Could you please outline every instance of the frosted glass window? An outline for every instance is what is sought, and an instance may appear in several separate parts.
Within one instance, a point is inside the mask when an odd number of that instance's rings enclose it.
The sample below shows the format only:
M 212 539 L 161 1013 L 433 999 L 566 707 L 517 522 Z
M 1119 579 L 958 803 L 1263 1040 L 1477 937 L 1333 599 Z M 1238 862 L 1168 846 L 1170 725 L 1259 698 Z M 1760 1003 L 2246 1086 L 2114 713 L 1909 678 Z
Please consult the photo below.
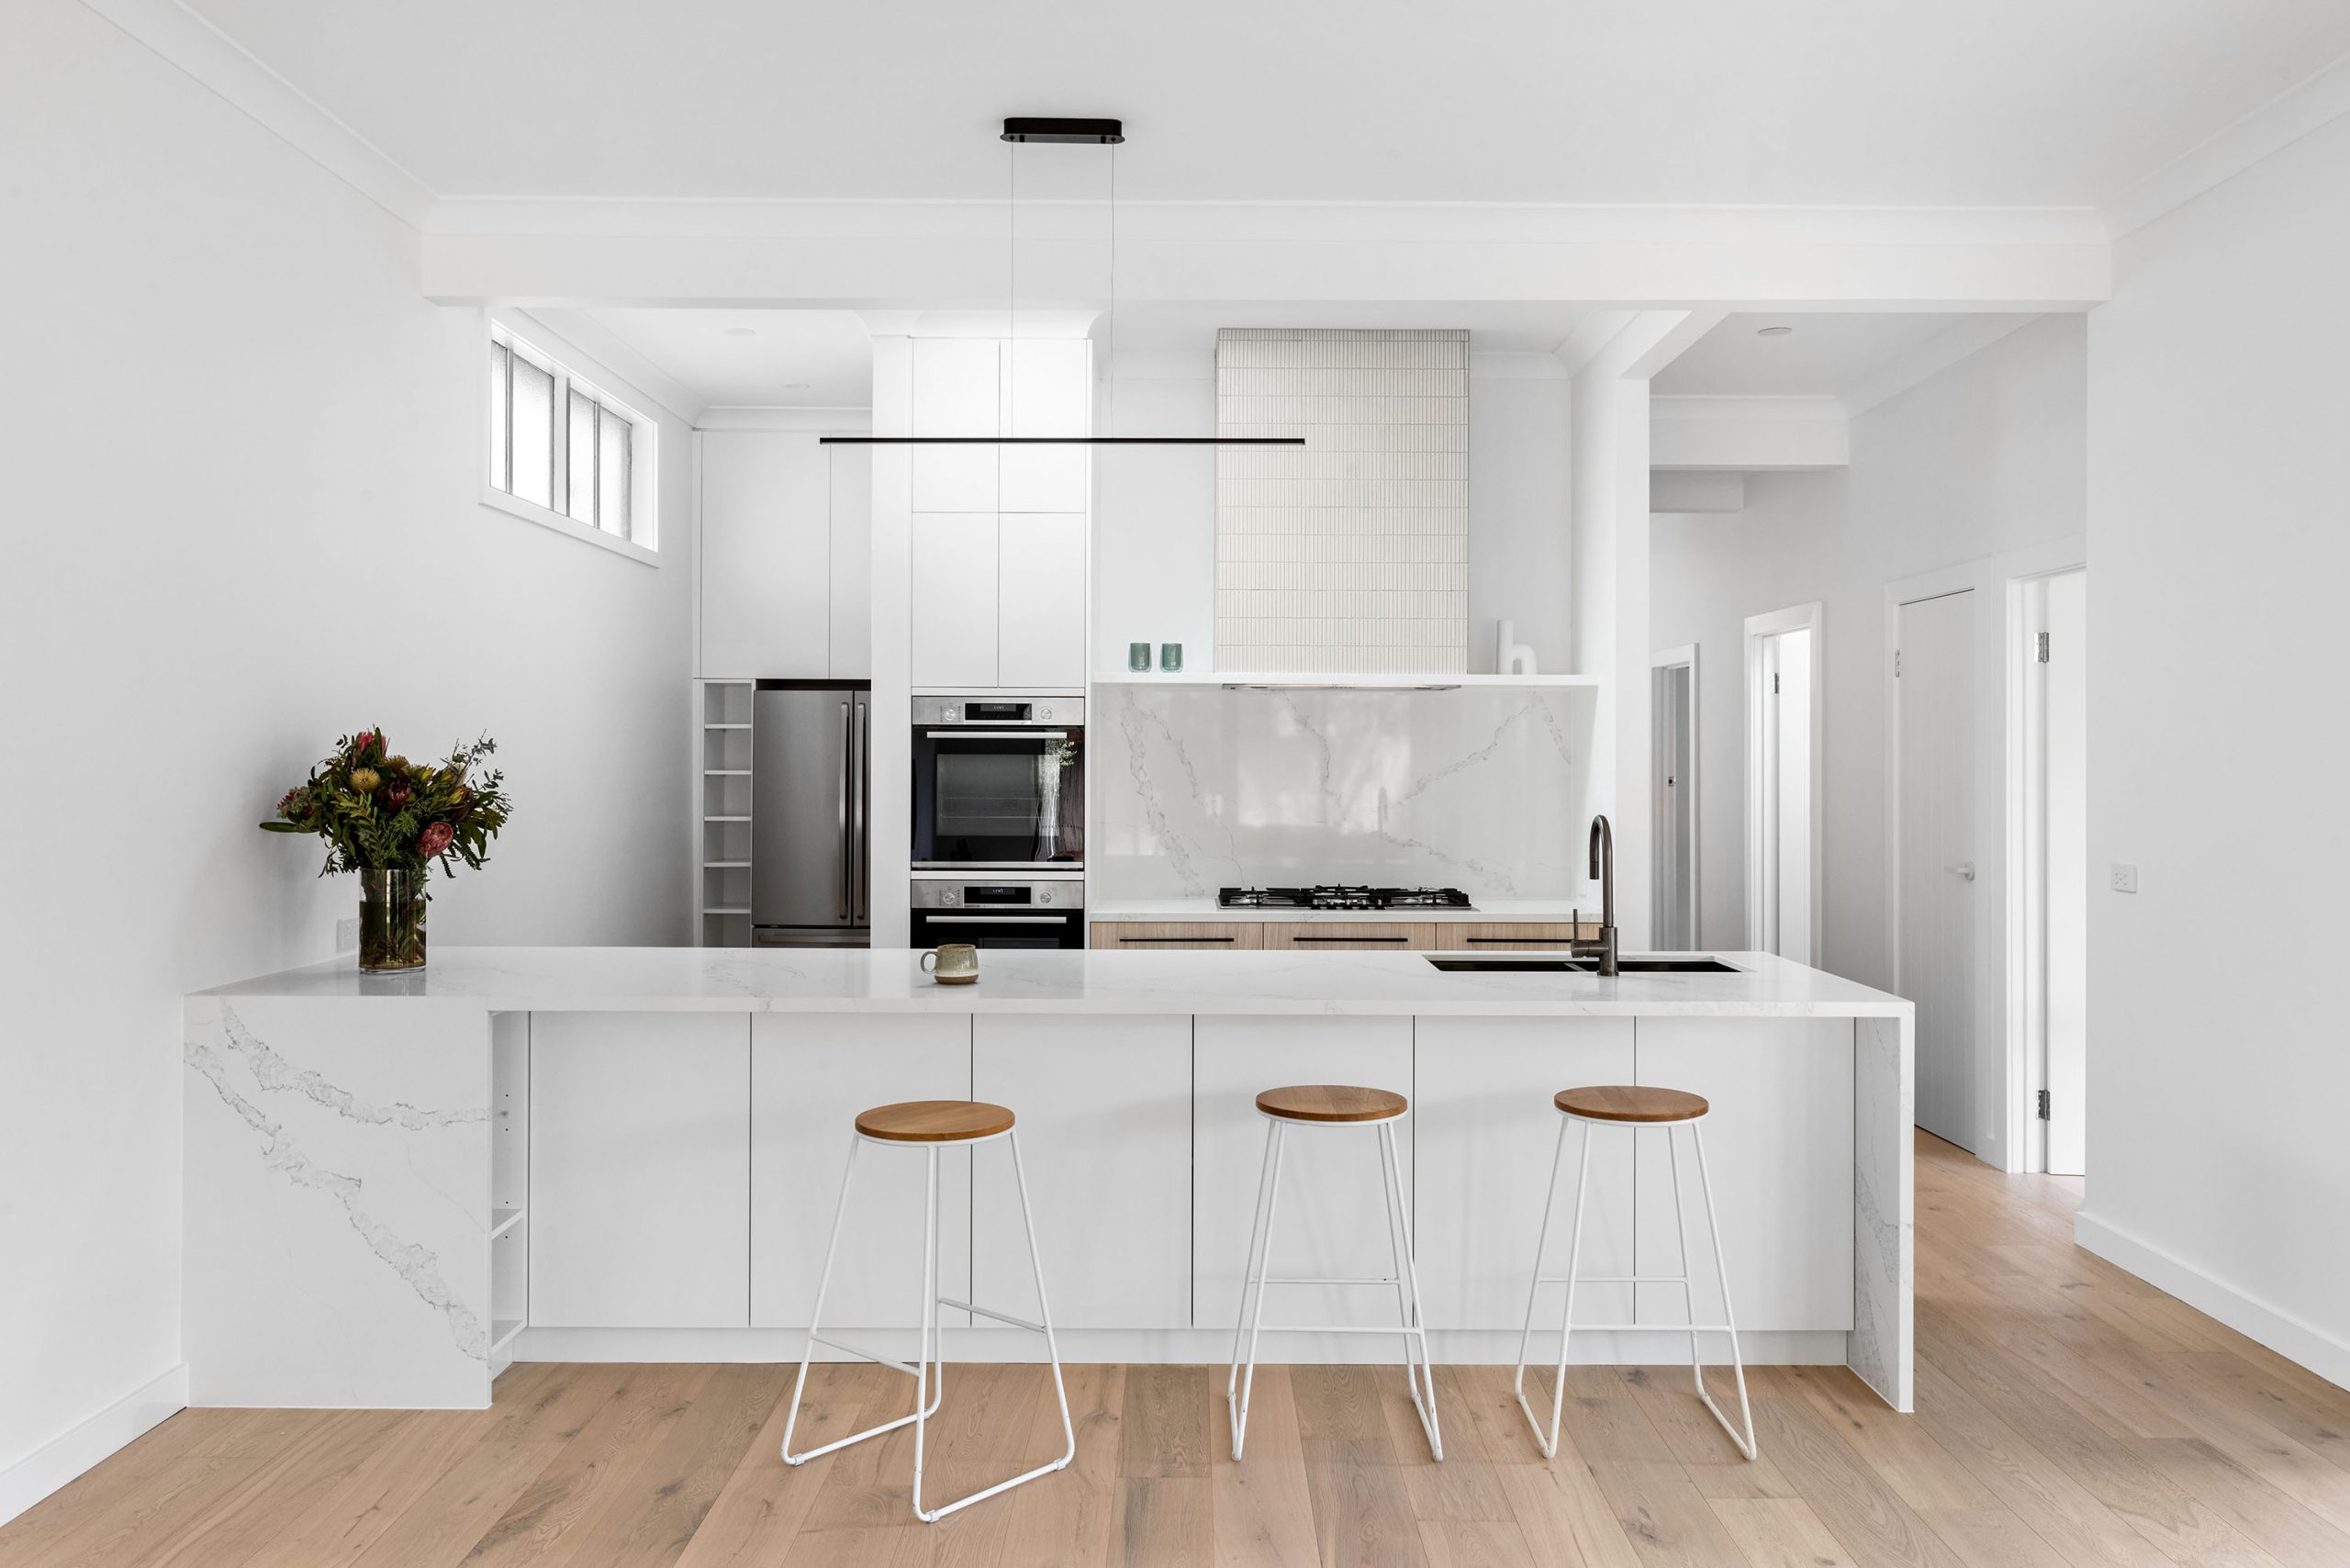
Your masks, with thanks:
M 567 486 L 567 514 L 575 520 L 597 527 L 597 445 L 599 409 L 591 399 L 574 388 L 569 395 Z
M 511 490 L 509 436 L 507 415 L 510 352 L 504 343 L 492 342 L 490 358 L 490 484 L 501 490 Z
M 630 515 L 632 442 L 632 430 L 628 421 L 609 409 L 599 409 L 599 527 L 621 538 L 632 538 Z
M 554 376 L 518 354 L 513 359 L 512 402 L 512 494 L 519 498 L 551 508 L 555 432 L 554 421 Z

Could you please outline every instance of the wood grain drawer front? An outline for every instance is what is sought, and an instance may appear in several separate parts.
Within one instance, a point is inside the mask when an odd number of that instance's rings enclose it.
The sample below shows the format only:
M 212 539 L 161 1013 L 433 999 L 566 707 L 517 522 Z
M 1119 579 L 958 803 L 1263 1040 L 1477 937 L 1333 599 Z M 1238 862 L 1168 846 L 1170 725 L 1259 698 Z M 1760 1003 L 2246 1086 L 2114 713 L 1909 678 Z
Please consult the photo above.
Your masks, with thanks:
M 1091 946 L 1096 948 L 1118 948 L 1130 951 L 1172 950 L 1257 950 L 1260 946 L 1261 923 L 1237 921 L 1233 922 L 1095 922 L 1091 928 Z
M 1437 927 L 1438 947 L 1474 950 L 1480 948 L 1523 948 L 1533 950 L 1564 946 L 1574 940 L 1596 941 L 1600 931 L 1599 923 L 1595 919 L 1578 925 L 1572 922 L 1528 923 L 1452 923 Z
M 1357 923 L 1286 921 L 1264 923 L 1263 946 L 1267 948 L 1293 948 L 1308 951 L 1382 950 L 1411 951 L 1425 950 L 1434 946 L 1439 927 L 1429 924 L 1407 923 Z

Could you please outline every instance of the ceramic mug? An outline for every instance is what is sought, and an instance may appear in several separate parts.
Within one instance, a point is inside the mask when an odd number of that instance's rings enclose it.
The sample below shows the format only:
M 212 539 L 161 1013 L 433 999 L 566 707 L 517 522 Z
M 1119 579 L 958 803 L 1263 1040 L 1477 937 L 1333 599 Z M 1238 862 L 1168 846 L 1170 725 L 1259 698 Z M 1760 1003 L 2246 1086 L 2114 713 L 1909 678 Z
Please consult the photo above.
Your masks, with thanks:
M 946 944 L 922 955 L 921 965 L 925 972 L 932 973 L 939 984 L 971 984 L 978 980 L 978 949 L 971 944 Z

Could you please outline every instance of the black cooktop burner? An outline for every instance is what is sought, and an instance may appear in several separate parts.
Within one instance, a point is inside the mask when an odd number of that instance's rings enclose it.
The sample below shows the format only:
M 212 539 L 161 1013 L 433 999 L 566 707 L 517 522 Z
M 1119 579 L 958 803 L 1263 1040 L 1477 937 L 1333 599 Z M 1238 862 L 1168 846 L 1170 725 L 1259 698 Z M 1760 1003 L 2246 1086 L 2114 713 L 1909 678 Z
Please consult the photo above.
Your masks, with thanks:
M 1227 909 L 1389 910 L 1427 908 L 1467 910 L 1473 907 L 1465 892 L 1455 889 L 1412 889 L 1325 885 L 1307 888 L 1221 889 L 1217 904 Z

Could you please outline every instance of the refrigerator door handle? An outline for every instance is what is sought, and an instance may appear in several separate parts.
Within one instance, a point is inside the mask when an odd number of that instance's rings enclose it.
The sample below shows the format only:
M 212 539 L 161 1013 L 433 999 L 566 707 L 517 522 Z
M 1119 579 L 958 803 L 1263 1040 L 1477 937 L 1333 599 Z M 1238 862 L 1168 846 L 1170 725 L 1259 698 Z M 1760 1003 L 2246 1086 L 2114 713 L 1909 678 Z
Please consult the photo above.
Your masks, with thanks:
M 837 830 L 841 854 L 839 886 L 838 918 L 845 923 L 850 921 L 852 906 L 849 799 L 849 771 L 853 736 L 850 702 L 845 700 L 840 703 L 843 742 L 843 767 L 838 782 L 836 812 Z
M 867 701 L 856 700 L 855 745 L 848 762 L 853 816 L 851 875 L 853 879 L 852 923 L 860 924 L 869 920 L 869 803 L 870 770 Z

